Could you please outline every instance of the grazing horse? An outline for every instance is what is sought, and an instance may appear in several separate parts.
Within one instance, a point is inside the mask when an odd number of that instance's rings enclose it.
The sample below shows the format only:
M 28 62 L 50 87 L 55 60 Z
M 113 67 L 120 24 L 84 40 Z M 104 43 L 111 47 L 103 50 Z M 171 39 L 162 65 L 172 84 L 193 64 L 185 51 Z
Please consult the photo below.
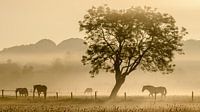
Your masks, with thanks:
M 91 88 L 86 88 L 84 92 L 84 94 L 91 94 L 92 96 L 93 89 Z
M 16 88 L 15 93 L 16 91 L 16 97 L 17 99 L 17 94 L 19 91 L 19 95 L 22 96 L 24 95 L 26 98 L 28 95 L 28 89 L 26 88 Z
M 40 98 L 40 95 L 43 91 L 44 97 L 46 100 L 47 90 L 47 86 L 43 85 L 34 85 L 33 88 L 34 88 L 33 91 L 33 99 L 35 95 L 35 91 L 37 90 L 38 95 Z
M 155 95 L 159 93 L 161 93 L 161 97 L 164 96 L 166 96 L 167 92 L 166 88 L 165 87 L 161 87 L 160 85 L 160 87 L 156 87 L 149 85 L 145 85 L 144 87 L 143 85 L 142 92 L 144 92 L 146 90 L 150 91 L 149 92 L 149 96 L 152 96 L 152 98 L 154 93 Z

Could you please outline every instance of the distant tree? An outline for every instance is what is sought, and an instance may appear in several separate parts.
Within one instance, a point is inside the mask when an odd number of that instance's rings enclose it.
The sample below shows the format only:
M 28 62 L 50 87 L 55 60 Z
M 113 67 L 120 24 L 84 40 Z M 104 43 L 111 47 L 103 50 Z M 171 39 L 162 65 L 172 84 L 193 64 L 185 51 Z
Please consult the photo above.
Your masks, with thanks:
M 8 64 L 12 63 L 12 61 L 13 60 L 9 59 L 6 61 Z
M 34 70 L 33 66 L 29 65 L 24 65 L 22 71 L 23 74 L 28 74 L 33 73 L 33 68 Z
M 63 72 L 65 68 L 65 66 L 60 58 L 57 58 L 53 61 L 51 67 L 52 65 L 51 69 L 55 72 Z
M 4 63 L 0 63 L 0 74 L 6 74 L 17 75 L 15 76 L 20 75 L 21 71 L 21 69 L 20 65 L 14 62 L 13 63 L 10 59 L 8 60 Z
M 114 10 L 105 5 L 106 6 L 93 7 L 89 9 L 83 20 L 79 21 L 80 27 L 80 31 L 85 31 L 86 35 L 84 38 L 85 39 L 85 43 L 88 47 L 86 54 L 82 58 L 83 65 L 90 64 L 91 68 L 90 73 L 93 77 L 98 74 L 100 69 L 104 69 L 106 72 L 110 72 L 115 74 L 115 78 L 116 82 L 114 87 L 110 95 L 110 98 L 115 98 L 121 86 L 124 82 L 126 77 L 134 71 L 138 69 L 145 71 L 153 72 L 160 71 L 165 74 L 172 73 L 175 65 L 172 62 L 175 53 L 182 54 L 183 52 L 181 47 L 183 45 L 181 41 L 182 39 L 187 33 L 185 28 L 181 28 L 181 30 L 176 26 L 174 18 L 168 14 L 159 12 L 151 7 L 132 7 L 128 9 L 124 10 Z

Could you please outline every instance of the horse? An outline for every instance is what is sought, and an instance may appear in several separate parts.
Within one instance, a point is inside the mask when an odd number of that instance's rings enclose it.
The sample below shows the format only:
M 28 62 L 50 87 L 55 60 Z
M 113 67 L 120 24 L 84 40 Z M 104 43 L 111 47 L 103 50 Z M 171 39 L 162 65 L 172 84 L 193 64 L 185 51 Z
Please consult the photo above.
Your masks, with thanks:
M 146 90 L 150 91 L 149 92 L 149 96 L 152 96 L 152 98 L 154 93 L 155 95 L 159 93 L 161 93 L 161 97 L 166 96 L 167 92 L 167 89 L 166 88 L 161 86 L 157 87 L 155 87 L 151 85 L 145 85 L 144 87 L 143 85 L 142 92 L 144 92 Z
M 19 91 L 19 95 L 22 96 L 24 95 L 26 98 L 28 95 L 28 89 L 26 88 L 16 88 L 15 93 L 16 91 L 16 97 L 17 99 L 17 94 Z
M 35 95 L 35 91 L 37 90 L 38 95 L 40 98 L 40 95 L 43 91 L 44 97 L 46 100 L 47 90 L 47 86 L 43 85 L 34 85 L 33 88 L 34 88 L 33 91 L 33 99 Z
M 87 95 L 91 95 L 91 99 L 92 98 L 92 94 L 93 90 L 92 88 L 86 88 L 84 92 L 84 93 L 86 96 L 87 99 Z
M 84 92 L 84 94 L 92 94 L 93 90 L 92 88 L 86 88 Z

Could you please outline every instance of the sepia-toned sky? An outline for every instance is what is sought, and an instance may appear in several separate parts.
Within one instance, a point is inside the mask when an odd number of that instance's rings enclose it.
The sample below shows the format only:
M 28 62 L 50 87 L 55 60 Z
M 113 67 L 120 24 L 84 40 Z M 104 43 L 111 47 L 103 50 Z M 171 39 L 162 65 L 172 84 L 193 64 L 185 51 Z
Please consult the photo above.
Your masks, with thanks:
M 0 0 L 0 50 L 4 48 L 13 46 L 14 45 L 18 45 L 25 44 L 34 43 L 41 39 L 46 38 L 51 39 L 57 43 L 65 39 L 70 38 L 82 38 L 84 33 L 80 33 L 79 30 L 78 21 L 82 19 L 83 16 L 89 8 L 94 5 L 95 6 L 106 4 L 113 8 L 129 8 L 132 6 L 144 5 L 151 6 L 158 9 L 159 11 L 168 13 L 175 17 L 179 26 L 183 26 L 187 28 L 190 33 L 187 38 L 200 39 L 200 0 Z

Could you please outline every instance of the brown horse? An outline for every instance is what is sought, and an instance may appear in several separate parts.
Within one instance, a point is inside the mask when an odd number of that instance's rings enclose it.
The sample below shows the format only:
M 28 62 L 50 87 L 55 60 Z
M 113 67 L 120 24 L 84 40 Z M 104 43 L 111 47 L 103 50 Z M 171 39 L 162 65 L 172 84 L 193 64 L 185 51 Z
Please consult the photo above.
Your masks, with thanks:
M 15 92 L 16 94 L 16 99 L 17 97 L 17 93 L 19 93 L 19 96 L 23 96 L 23 94 L 26 98 L 28 95 L 28 89 L 26 88 L 16 88 Z
M 145 85 L 144 87 L 143 85 L 142 92 L 146 91 L 145 90 L 149 91 L 149 96 L 152 96 L 152 98 L 154 93 L 155 95 L 159 93 L 160 93 L 162 98 L 162 96 L 166 96 L 167 92 L 167 89 L 166 88 L 161 86 L 157 87 L 155 87 L 151 85 Z
M 45 100 L 46 99 L 47 93 L 47 86 L 43 85 L 34 85 L 33 88 L 34 88 L 33 91 L 33 99 L 35 95 L 35 91 L 37 90 L 38 95 L 40 98 L 40 94 L 43 93 L 44 95 Z

